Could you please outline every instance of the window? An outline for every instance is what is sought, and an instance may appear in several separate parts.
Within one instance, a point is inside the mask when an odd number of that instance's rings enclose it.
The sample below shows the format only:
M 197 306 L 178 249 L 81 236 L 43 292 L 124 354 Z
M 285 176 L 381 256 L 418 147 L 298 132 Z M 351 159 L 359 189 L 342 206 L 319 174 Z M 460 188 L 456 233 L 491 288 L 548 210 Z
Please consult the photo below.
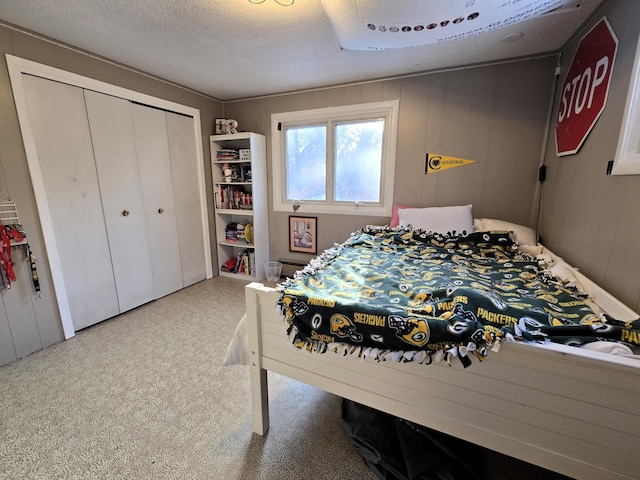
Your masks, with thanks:
M 640 39 L 635 50 L 635 59 L 630 80 L 622 125 L 620 130 L 617 148 L 611 174 L 614 175 L 635 175 L 640 174 L 640 83 L 639 79 L 640 73 Z
M 392 207 L 397 129 L 398 100 L 384 102 L 283 113 L 272 114 L 272 156 L 275 211 L 291 211 L 298 202 L 305 213 L 324 213 L 390 216 Z

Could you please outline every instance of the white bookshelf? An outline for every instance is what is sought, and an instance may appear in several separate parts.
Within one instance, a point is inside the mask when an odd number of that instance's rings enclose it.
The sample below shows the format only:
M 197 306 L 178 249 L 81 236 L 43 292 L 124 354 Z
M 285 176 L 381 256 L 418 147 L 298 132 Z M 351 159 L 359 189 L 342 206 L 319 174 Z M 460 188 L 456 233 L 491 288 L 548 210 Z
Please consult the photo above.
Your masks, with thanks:
M 261 280 L 265 278 L 264 265 L 269 259 L 268 203 L 267 194 L 266 141 L 264 136 L 256 133 L 244 132 L 242 133 L 210 136 L 211 157 L 216 229 L 216 240 L 219 270 L 219 275 L 250 280 Z M 230 260 L 240 257 L 242 262 L 243 253 L 250 262 L 249 269 L 238 268 L 238 271 L 228 271 L 225 267 Z M 236 230 L 236 238 L 226 234 L 229 226 L 234 224 L 251 225 L 249 242 L 244 237 L 246 230 Z M 228 166 L 232 173 L 226 176 L 224 166 Z

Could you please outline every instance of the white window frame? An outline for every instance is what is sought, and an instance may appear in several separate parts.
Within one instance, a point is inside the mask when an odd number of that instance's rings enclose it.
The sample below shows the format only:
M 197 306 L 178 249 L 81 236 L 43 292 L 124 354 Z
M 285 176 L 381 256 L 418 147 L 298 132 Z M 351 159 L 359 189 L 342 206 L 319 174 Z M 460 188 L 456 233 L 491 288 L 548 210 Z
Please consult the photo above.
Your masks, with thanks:
M 302 213 L 378 216 L 390 216 L 392 211 L 399 104 L 399 100 L 395 100 L 291 112 L 275 113 L 271 116 L 272 162 L 273 180 L 273 211 L 297 211 Z M 299 210 L 294 210 L 294 200 L 286 200 L 286 168 L 284 127 L 300 126 L 330 122 L 337 122 L 355 119 L 380 118 L 385 117 L 385 129 L 382 146 L 382 162 L 380 203 L 360 202 L 299 201 Z M 328 160 L 333 158 L 333 145 L 327 145 Z M 333 138 L 333 134 L 328 134 L 329 138 Z
M 640 89 L 640 81 L 638 78 L 640 74 L 640 38 L 636 47 L 635 59 L 631 74 L 623 120 L 619 135 L 616 153 L 611 173 L 613 175 L 636 175 L 640 174 L 640 132 Z

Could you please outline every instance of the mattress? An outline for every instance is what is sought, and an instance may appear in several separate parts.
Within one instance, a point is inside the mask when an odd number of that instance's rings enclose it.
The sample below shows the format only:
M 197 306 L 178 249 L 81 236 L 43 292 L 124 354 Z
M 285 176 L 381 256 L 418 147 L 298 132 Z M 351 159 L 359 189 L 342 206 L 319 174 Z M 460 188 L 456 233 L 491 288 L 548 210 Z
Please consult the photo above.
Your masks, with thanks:
M 640 343 L 640 321 L 633 318 L 615 319 L 605 313 L 593 299 L 577 271 L 542 245 L 520 244 L 513 232 L 496 230 L 475 232 L 467 235 L 446 235 L 408 228 L 395 228 L 370 226 L 355 232 L 344 242 L 324 252 L 303 269 L 280 285 L 280 306 L 288 324 L 291 341 L 297 347 L 317 353 L 331 352 L 386 361 L 430 363 L 460 361 L 466 368 L 476 359 L 484 360 L 505 341 L 544 343 L 554 342 L 619 355 L 634 356 Z M 247 364 L 246 325 L 240 321 L 224 361 L 225 365 Z

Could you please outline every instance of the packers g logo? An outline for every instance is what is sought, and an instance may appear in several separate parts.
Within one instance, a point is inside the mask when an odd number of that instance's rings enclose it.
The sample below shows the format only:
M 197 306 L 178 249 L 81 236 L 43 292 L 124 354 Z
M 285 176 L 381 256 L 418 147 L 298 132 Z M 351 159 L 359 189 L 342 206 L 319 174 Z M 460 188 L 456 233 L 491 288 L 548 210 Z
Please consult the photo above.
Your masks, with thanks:
M 309 278 L 309 283 L 315 287 L 318 288 L 324 288 L 325 286 L 323 281 L 319 280 L 318 279 L 311 276 Z
M 447 327 L 447 330 L 453 335 L 460 336 L 464 334 L 468 331 L 470 327 L 468 323 L 459 321 L 455 321 Z
M 361 298 L 370 299 L 374 299 L 380 296 L 380 293 L 372 289 L 362 289 L 360 292 L 360 296 Z
M 434 170 L 438 170 L 441 168 L 442 160 L 441 156 L 434 155 L 429 158 L 428 159 L 428 165 L 430 169 Z
M 321 327 L 322 323 L 322 316 L 318 314 L 315 314 L 312 319 L 311 321 L 311 325 L 314 330 L 318 330 Z
M 590 325 L 591 329 L 597 334 L 607 334 L 612 332 L 613 330 L 613 326 L 611 325 L 606 324 L 602 323 L 598 324 L 599 323 L 593 323 L 591 324 Z
M 544 324 L 535 319 L 531 317 L 524 316 L 524 317 L 519 318 L 525 322 L 525 324 L 532 328 L 538 329 L 545 326 Z M 561 322 L 559 325 L 563 325 Z M 551 321 L 550 324 L 552 324 Z
M 506 304 L 498 295 L 491 291 L 487 291 L 486 295 L 490 300 L 493 304 L 496 307 L 501 310 L 506 310 L 507 306 Z
M 549 308 L 556 311 L 557 312 L 561 312 L 563 311 L 562 308 L 552 303 L 549 303 L 547 304 Z
M 582 317 L 580 321 L 580 324 L 584 325 L 588 325 L 596 323 L 601 324 L 602 324 L 602 321 L 599 316 L 598 316 L 593 313 L 588 313 Z
M 428 343 L 430 332 L 429 326 L 426 320 L 412 317 L 410 318 L 406 318 L 395 315 L 388 316 L 388 325 L 396 330 L 396 336 L 402 339 L 406 342 L 417 347 L 421 347 Z

